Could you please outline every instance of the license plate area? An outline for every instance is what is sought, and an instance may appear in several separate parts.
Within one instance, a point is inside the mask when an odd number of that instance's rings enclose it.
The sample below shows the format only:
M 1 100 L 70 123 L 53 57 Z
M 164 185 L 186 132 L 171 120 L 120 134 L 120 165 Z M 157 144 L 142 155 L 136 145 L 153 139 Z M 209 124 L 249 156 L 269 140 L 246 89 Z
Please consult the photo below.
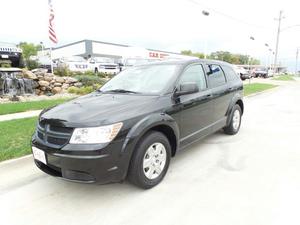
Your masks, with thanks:
M 45 164 L 47 164 L 47 162 L 46 155 L 44 151 L 33 146 L 32 149 L 34 159 L 35 159 Z

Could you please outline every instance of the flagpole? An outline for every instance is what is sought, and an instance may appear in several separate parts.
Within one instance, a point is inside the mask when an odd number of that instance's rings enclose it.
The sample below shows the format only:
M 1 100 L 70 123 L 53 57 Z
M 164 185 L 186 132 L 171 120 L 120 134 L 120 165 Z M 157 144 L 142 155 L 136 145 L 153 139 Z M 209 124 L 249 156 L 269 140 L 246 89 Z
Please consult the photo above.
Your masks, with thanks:
M 53 65 L 52 52 L 52 47 L 50 47 L 50 57 L 51 69 L 51 73 L 55 74 L 54 73 L 53 69 Z
M 50 41 L 54 44 L 57 44 L 57 39 L 55 31 L 53 25 L 53 21 L 55 16 L 54 13 L 53 9 L 52 0 L 48 0 L 49 9 L 50 13 L 49 18 L 49 25 L 48 29 L 49 27 L 48 33 Z M 53 67 L 53 63 L 52 52 L 53 48 L 51 45 L 50 49 L 50 53 L 51 67 L 51 72 L 54 73 Z

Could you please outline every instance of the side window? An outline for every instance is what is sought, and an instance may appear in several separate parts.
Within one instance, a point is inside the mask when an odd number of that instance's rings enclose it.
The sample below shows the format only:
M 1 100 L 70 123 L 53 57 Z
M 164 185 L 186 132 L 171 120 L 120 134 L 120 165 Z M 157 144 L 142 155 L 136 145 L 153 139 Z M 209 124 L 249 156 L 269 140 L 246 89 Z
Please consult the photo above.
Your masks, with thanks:
M 195 82 L 198 86 L 199 90 L 203 90 L 207 88 L 207 84 L 204 71 L 202 66 L 200 65 L 192 65 L 185 70 L 181 76 L 179 82 L 179 84 L 190 82 Z
M 235 71 L 230 67 L 228 66 L 222 66 L 223 70 L 225 73 L 227 80 L 230 81 L 235 80 L 239 78 Z
M 222 69 L 219 65 L 211 64 L 212 65 L 208 65 L 209 70 L 208 77 L 210 83 L 212 87 L 217 87 L 222 85 L 226 83 L 226 81 L 224 73 Z

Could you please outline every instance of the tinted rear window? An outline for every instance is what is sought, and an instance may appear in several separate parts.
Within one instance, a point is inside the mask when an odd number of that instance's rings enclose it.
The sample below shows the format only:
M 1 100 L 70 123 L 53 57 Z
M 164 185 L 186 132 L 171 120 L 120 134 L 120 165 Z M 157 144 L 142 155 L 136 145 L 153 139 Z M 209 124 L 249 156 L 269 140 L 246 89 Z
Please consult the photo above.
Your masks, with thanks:
M 211 64 L 209 66 L 208 64 L 209 71 L 210 71 L 208 76 L 209 82 L 212 88 L 215 87 L 217 87 L 225 84 L 226 82 L 225 76 L 223 71 L 221 67 L 219 65 Z
M 224 72 L 225 72 L 226 77 L 228 81 L 236 80 L 238 77 L 234 70 L 230 67 L 228 66 L 223 65 L 222 67 Z

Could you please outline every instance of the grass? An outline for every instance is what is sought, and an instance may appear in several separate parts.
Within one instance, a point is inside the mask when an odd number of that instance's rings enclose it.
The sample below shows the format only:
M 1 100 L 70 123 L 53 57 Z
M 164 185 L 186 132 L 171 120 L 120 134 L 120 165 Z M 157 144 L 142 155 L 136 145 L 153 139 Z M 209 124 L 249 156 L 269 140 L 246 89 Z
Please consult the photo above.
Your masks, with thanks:
M 245 96 L 255 93 L 264 91 L 272 88 L 277 87 L 276 85 L 260 83 L 253 83 L 251 84 L 245 84 L 244 87 L 244 94 Z
M 273 78 L 272 79 L 272 80 L 287 81 L 294 81 L 295 80 L 292 75 L 279 75 L 281 76 L 277 76 Z
M 37 110 L 46 108 L 51 107 L 56 105 L 67 101 L 71 99 L 69 98 L 64 98 L 62 99 L 43 100 L 39 101 L 22 102 L 12 103 L 8 103 L 0 104 L 0 115 L 22 112 L 33 110 Z
M 30 145 L 31 137 L 34 132 L 36 123 L 37 121 L 37 117 L 32 117 L 34 118 L 19 119 L 7 121 L 0 122 L 0 162 L 6 160 L 23 156 L 28 154 L 31 152 Z

